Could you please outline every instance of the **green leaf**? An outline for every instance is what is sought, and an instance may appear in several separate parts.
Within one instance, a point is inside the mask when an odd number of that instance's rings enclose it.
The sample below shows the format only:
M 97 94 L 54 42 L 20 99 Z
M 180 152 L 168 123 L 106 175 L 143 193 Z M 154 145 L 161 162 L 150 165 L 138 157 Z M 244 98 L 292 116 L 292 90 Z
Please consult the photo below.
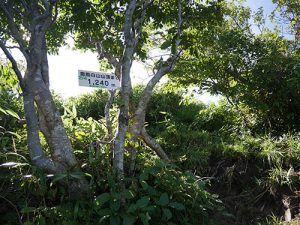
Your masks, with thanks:
M 163 44 L 162 42 L 161 49 L 166 49 L 171 46 L 172 42 L 170 40 L 166 40 Z
M 98 210 L 96 211 L 98 215 L 102 217 L 103 219 L 108 218 L 111 214 L 111 210 L 107 208 L 103 208 L 105 209 Z M 106 218 L 103 218 L 104 217 Z
M 176 202 L 171 202 L 169 205 L 170 207 L 175 209 L 178 210 L 185 210 L 185 206 L 183 204 Z
M 134 192 L 130 190 L 126 190 L 124 193 L 124 197 L 127 199 L 131 199 L 135 197 Z
M 167 193 L 163 193 L 160 197 L 158 201 L 157 202 L 158 205 L 164 206 L 168 205 L 169 201 L 169 198 Z
M 73 172 L 69 174 L 71 175 L 70 176 L 77 179 L 81 179 L 86 175 L 82 172 Z
M 153 213 L 157 212 L 157 210 L 160 210 L 160 207 L 156 205 L 152 205 L 145 207 L 144 211 L 146 211 L 150 213 L 150 214 Z
M 143 197 L 136 202 L 136 207 L 139 208 L 144 208 L 145 207 L 149 204 L 150 198 L 145 196 Z
M 9 131 L 5 132 L 11 134 L 15 136 L 19 139 L 21 139 L 21 136 L 14 132 Z
M 144 180 L 140 182 L 141 186 L 142 186 L 143 190 L 147 190 L 149 186 L 146 181 L 144 181 Z
M 127 212 L 128 213 L 134 213 L 135 212 L 137 208 L 135 204 L 132 204 L 128 207 Z
M 139 177 L 140 182 L 144 180 L 148 180 L 149 176 L 149 174 L 144 171 L 144 172 L 141 173 Z
M 98 201 L 102 204 L 104 204 L 109 201 L 110 197 L 110 194 L 108 193 L 102 193 L 102 194 L 96 197 L 97 202 Z
M 124 215 L 123 225 L 133 225 L 135 221 L 136 220 L 134 216 L 128 215 Z
M 115 212 L 116 212 L 120 209 L 121 203 L 119 199 L 112 199 L 110 202 L 110 208 Z
M 0 105 L 0 112 L 4 113 L 5 115 L 9 115 L 8 114 L 5 109 L 3 109 Z
M 170 220 L 172 217 L 172 213 L 169 209 L 165 208 L 161 209 L 163 210 L 163 214 L 166 219 L 166 220 Z
M 148 223 L 149 219 L 151 219 L 149 215 L 147 214 L 149 213 L 143 214 L 145 213 L 140 213 L 139 216 L 141 220 L 143 225 L 149 225 L 149 221 Z
M 7 109 L 6 111 L 7 113 L 15 118 L 20 119 L 19 115 L 17 113 L 10 109 Z

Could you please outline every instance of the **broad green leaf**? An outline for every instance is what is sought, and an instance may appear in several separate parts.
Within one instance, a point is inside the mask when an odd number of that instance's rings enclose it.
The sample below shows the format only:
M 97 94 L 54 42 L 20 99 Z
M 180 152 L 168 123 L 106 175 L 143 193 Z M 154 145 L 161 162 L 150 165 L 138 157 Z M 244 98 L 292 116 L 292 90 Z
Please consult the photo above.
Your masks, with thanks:
M 150 216 L 146 213 L 147 214 L 141 213 L 140 213 L 139 216 L 141 220 L 143 225 L 149 225 L 149 222 L 147 222 L 151 219 Z
M 157 202 L 158 205 L 165 206 L 169 204 L 169 198 L 167 193 L 163 193 L 160 197 L 158 201 Z
M 149 176 L 149 174 L 144 171 L 140 174 L 139 178 L 140 182 L 144 180 L 148 180 Z
M 110 204 L 110 208 L 115 212 L 117 212 L 120 208 L 121 204 L 120 199 L 111 199 Z
M 149 204 L 150 198 L 145 196 L 143 197 L 136 202 L 136 207 L 139 208 L 144 208 L 145 207 Z
M 171 46 L 172 42 L 170 40 L 166 40 L 163 44 L 162 42 L 161 49 L 166 49 Z
M 12 110 L 10 109 L 6 109 L 6 111 L 7 113 L 15 118 L 19 119 L 20 121 L 20 118 L 18 114 Z
M 178 210 L 185 210 L 185 206 L 183 204 L 176 202 L 171 202 L 169 205 L 170 207 L 175 209 Z
M 128 207 L 127 212 L 128 213 L 134 213 L 137 209 L 136 205 L 134 204 L 132 204 Z
M 141 186 L 142 186 L 143 190 L 147 190 L 149 186 L 146 181 L 144 181 L 144 180 L 140 182 Z
M 162 209 L 163 213 L 163 214 L 166 219 L 166 220 L 170 220 L 172 217 L 172 213 L 169 209 L 165 208 Z
M 123 225 L 133 225 L 135 221 L 136 220 L 134 216 L 130 215 L 124 215 L 123 220 L 124 218 L 123 223 Z
M 8 114 L 5 109 L 3 109 L 0 105 L 0 112 L 1 112 L 7 115 Z
M 108 193 L 102 193 L 102 194 L 96 197 L 96 200 L 100 202 L 102 204 L 103 204 L 109 201 L 110 197 L 110 194 Z

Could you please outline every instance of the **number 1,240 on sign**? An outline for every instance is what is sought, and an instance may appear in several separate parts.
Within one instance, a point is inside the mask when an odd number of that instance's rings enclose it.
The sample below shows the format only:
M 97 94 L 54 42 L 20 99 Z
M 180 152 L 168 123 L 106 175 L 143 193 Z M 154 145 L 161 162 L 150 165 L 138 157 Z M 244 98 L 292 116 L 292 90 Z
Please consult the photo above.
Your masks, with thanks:
M 116 89 L 120 87 L 120 83 L 119 81 L 114 74 L 105 73 L 88 71 L 79 70 L 78 72 L 79 84 L 81 86 L 94 87 L 99 88 Z

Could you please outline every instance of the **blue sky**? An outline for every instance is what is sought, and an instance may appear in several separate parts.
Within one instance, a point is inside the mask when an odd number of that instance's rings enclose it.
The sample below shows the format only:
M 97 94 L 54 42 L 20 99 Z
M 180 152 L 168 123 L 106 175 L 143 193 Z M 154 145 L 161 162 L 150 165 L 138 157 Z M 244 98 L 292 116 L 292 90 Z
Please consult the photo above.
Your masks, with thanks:
M 275 5 L 272 2 L 272 0 L 247 0 L 245 4 L 246 5 L 250 7 L 251 9 L 255 10 L 262 6 L 263 7 L 266 14 L 271 14 L 271 12 L 275 9 Z

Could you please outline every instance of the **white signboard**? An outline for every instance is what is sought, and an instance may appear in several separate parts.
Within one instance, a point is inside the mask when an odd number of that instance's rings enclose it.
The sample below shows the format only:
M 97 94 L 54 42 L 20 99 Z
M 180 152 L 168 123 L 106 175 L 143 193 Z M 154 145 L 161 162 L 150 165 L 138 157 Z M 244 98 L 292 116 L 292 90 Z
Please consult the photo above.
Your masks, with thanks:
M 120 87 L 120 83 L 119 81 L 114 74 L 110 73 L 94 72 L 92 71 L 78 70 L 78 72 L 79 86 L 83 86 L 101 88 L 106 88 L 112 90 L 117 89 Z

